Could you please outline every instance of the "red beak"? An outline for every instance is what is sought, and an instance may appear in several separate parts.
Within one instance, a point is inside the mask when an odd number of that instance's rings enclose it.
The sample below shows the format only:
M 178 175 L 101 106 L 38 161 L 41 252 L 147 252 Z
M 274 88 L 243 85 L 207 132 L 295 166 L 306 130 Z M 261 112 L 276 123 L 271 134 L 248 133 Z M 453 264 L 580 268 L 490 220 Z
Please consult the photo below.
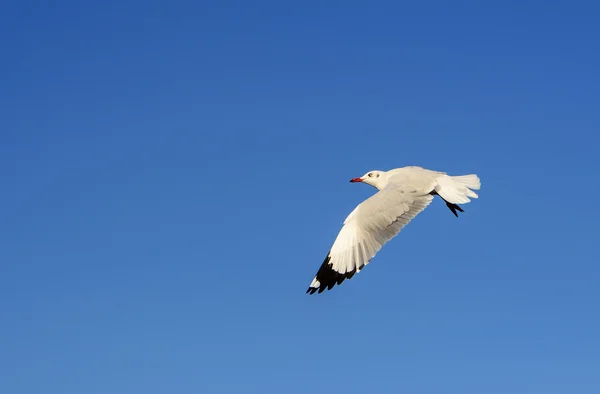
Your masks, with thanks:
M 364 181 L 360 178 L 354 178 L 350 180 L 351 183 L 358 182 L 362 182 Z

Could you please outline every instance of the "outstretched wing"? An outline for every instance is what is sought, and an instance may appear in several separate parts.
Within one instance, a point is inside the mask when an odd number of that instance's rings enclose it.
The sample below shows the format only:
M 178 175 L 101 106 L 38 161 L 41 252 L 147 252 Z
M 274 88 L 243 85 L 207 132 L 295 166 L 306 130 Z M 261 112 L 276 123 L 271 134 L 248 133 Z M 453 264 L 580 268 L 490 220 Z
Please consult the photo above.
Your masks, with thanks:
M 360 204 L 354 210 L 346 219 L 342 228 L 323 263 L 308 288 L 307 293 L 323 292 L 326 288 L 330 290 L 337 284 L 341 284 L 346 278 L 350 278 L 368 264 L 381 248 L 385 244 L 399 233 L 413 218 L 427 207 L 433 199 L 432 195 L 417 191 L 414 187 L 403 185 L 392 184 L 383 189 Z

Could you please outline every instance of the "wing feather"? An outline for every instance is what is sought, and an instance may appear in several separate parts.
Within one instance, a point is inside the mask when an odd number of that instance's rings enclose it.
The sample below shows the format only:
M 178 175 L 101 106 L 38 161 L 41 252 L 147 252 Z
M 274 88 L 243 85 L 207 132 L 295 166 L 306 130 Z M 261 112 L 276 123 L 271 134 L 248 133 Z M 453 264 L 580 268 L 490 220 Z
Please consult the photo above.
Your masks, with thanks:
M 349 279 L 371 261 L 383 246 L 393 238 L 413 219 L 431 203 L 433 195 L 420 193 L 414 187 L 402 185 L 391 184 L 366 200 L 355 208 L 346 219 L 325 260 L 308 288 L 307 293 L 321 292 L 343 282 L 345 278 Z

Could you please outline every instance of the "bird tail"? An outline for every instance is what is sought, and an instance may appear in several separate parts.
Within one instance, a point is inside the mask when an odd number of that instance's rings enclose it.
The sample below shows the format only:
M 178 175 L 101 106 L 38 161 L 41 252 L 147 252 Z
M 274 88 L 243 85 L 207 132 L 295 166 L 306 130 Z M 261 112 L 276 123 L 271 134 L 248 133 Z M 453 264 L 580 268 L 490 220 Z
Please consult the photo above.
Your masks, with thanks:
M 472 190 L 479 190 L 481 185 L 479 177 L 474 174 L 468 174 L 470 175 L 452 176 L 444 175 L 438 179 L 435 191 L 447 202 L 454 204 L 462 204 L 470 202 L 470 198 L 478 198 L 478 195 Z

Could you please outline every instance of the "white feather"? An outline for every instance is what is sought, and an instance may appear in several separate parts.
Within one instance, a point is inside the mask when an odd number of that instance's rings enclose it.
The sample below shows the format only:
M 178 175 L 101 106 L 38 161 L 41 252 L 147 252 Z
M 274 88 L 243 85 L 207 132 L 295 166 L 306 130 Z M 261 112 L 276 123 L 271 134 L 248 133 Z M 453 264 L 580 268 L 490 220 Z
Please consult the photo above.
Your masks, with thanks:
M 377 193 L 358 205 L 346 218 L 343 226 L 335 240 L 325 261 L 309 287 L 308 292 L 323 291 L 325 287 L 329 288 L 358 272 L 371 261 L 383 246 L 393 238 L 413 219 L 431 203 L 434 191 L 448 202 L 455 204 L 466 203 L 479 196 L 472 190 L 478 190 L 481 184 L 477 175 L 449 176 L 442 172 L 428 170 L 421 167 L 411 166 L 387 171 L 372 171 L 353 181 L 366 183 L 378 189 Z M 330 283 L 322 283 L 317 277 L 324 268 Z

